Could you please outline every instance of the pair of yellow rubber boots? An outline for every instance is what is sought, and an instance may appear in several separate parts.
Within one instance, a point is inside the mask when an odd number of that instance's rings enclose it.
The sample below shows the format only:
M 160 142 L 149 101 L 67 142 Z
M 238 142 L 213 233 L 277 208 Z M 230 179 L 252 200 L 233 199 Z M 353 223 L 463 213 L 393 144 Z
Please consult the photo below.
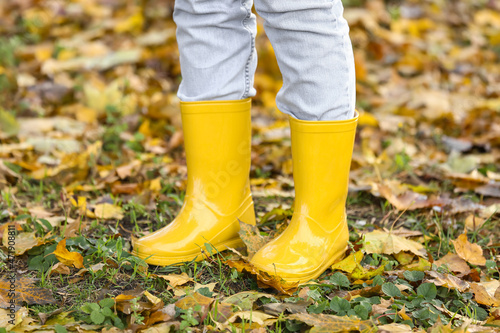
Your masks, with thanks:
M 187 188 L 184 203 L 178 216 L 167 226 L 136 241 L 134 245 L 134 253 L 151 264 L 163 266 L 203 259 L 206 249 L 204 244 L 208 243 L 218 251 L 222 251 L 229 247 L 235 248 L 243 244 L 238 235 L 239 227 L 238 220 L 255 226 L 255 215 L 249 180 L 251 145 L 251 99 L 236 101 L 181 102 L 181 109 L 188 174 Z M 289 225 L 283 233 L 259 250 L 251 259 L 251 263 L 260 270 L 280 277 L 289 282 L 304 282 L 316 278 L 344 254 L 348 240 L 348 232 L 345 209 L 350 165 L 358 117 L 343 121 L 302 121 L 289 116 L 292 145 L 293 173 L 296 193 L 293 216 Z

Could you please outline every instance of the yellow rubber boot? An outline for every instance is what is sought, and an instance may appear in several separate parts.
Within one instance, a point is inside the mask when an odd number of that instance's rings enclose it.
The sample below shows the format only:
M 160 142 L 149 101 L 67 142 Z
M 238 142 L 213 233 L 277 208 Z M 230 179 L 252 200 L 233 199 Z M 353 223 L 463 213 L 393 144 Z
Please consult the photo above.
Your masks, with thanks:
M 205 243 L 209 243 L 220 252 L 228 247 L 237 247 L 243 244 L 238 236 L 239 226 L 238 219 L 249 224 L 255 225 L 255 212 L 249 182 L 251 139 L 251 99 L 231 101 L 181 102 L 181 110 L 188 175 L 185 199 L 178 216 L 167 226 L 134 242 L 134 254 L 151 264 L 163 266 L 173 265 L 192 260 L 201 260 L 206 252 Z
M 305 282 L 318 277 L 345 253 L 349 237 L 346 219 L 345 204 L 348 190 L 349 172 L 358 117 L 357 113 L 355 118 L 343 121 L 304 121 L 289 117 L 291 131 L 293 174 L 295 185 L 295 195 L 294 211 L 290 224 L 283 233 L 259 250 L 250 261 L 259 269 L 272 275 L 276 275 L 289 282 Z

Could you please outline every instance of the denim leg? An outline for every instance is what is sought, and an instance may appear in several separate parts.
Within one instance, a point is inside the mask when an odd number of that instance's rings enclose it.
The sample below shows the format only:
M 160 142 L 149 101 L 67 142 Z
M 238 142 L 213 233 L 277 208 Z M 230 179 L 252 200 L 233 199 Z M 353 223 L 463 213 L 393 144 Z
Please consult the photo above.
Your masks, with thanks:
M 349 34 L 349 27 L 343 16 L 343 6 L 340 0 L 255 0 L 255 7 L 258 13 L 265 21 L 265 30 L 273 46 L 283 78 L 283 85 L 276 98 L 278 108 L 283 112 L 301 120 L 341 120 L 349 119 L 354 116 L 355 100 L 355 76 L 353 52 Z
M 257 64 L 257 57 L 255 49 L 256 21 L 255 15 L 251 14 L 252 0 L 176 0 L 173 15 L 174 20 L 177 25 L 177 39 L 180 55 L 180 60 L 182 79 L 178 92 L 179 98 L 183 101 L 234 100 L 244 99 L 255 95 L 256 91 L 253 87 L 254 75 Z

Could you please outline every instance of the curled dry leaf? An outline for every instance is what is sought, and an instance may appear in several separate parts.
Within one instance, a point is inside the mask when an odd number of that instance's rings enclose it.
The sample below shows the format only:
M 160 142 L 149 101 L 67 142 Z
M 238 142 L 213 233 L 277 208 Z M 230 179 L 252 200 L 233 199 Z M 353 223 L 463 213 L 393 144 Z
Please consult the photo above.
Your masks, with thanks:
M 59 261 L 65 265 L 72 267 L 73 266 L 76 268 L 80 269 L 84 267 L 83 262 L 83 257 L 80 253 L 76 252 L 69 252 L 66 247 L 66 238 L 65 238 L 59 242 L 56 249 L 53 253 Z
M 467 239 L 467 234 L 465 233 L 459 236 L 456 240 L 452 240 L 452 242 L 458 255 L 463 259 L 471 264 L 484 266 L 486 263 L 486 259 L 483 255 L 483 251 L 479 245 L 470 243 Z
M 428 196 L 414 192 L 409 190 L 404 193 L 399 195 L 395 195 L 389 187 L 385 185 L 380 185 L 378 188 L 380 194 L 388 200 L 396 209 L 401 210 L 412 210 L 431 207 L 436 206 L 444 206 L 450 203 L 450 201 L 446 199 L 438 198 L 429 198 Z
M 248 224 L 243 221 L 239 221 L 240 225 L 239 235 L 242 240 L 245 244 L 247 248 L 248 255 L 248 259 L 251 259 L 256 252 L 270 240 L 270 238 L 261 236 L 259 230 L 257 226 Z
M 157 275 L 157 277 L 167 280 L 169 285 L 167 289 L 168 290 L 170 290 L 178 286 L 185 284 L 189 282 L 193 282 L 195 280 L 194 279 L 190 277 L 184 272 L 180 274 L 161 275 Z
M 426 255 L 425 250 L 423 245 L 417 242 L 410 240 L 404 238 L 393 234 L 377 230 L 371 232 L 364 235 L 364 248 L 366 253 L 387 254 L 395 254 L 404 251 L 411 252 L 416 255 L 422 257 Z
M 470 288 L 469 283 L 454 276 L 449 274 L 441 274 L 437 272 L 433 271 L 429 271 L 428 274 L 434 279 L 430 279 L 426 282 L 430 282 L 438 286 L 442 286 L 446 287 L 450 289 L 455 289 L 461 292 L 464 292 Z
M 271 287 L 282 293 L 288 295 L 292 295 L 297 289 L 300 283 L 291 282 L 287 282 L 277 276 L 272 276 L 265 272 L 260 271 L 249 263 L 245 261 L 241 260 L 235 261 L 229 260 L 225 262 L 231 267 L 236 268 L 240 272 L 245 271 L 253 275 L 257 278 L 258 283 L 264 288 Z
M 53 274 L 68 275 L 71 273 L 69 268 L 64 264 L 61 262 L 57 263 L 51 267 L 49 272 L 49 276 Z

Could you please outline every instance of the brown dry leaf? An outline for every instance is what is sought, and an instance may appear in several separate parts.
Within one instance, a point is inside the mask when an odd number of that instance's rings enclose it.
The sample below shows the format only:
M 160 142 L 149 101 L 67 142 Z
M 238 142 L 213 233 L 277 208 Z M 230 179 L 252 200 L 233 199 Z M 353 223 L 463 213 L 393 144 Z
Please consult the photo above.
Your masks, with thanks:
M 247 248 L 248 256 L 249 261 L 256 252 L 270 240 L 270 237 L 264 237 L 260 235 L 260 232 L 257 226 L 248 224 L 243 221 L 239 221 L 240 225 L 239 235 L 242 240 L 245 244 Z
M 453 272 L 458 273 L 462 276 L 469 274 L 471 270 L 469 266 L 466 261 L 456 254 L 452 253 L 448 253 L 442 258 L 434 262 L 438 268 L 444 265 L 446 265 L 449 270 Z
M 40 288 L 35 286 L 38 280 L 23 276 L 21 277 L 16 277 L 15 281 L 16 291 L 16 305 L 20 306 L 25 301 L 28 305 L 33 304 L 43 305 L 48 304 L 55 304 L 58 302 L 53 298 L 51 289 Z M 0 298 L 3 298 L 5 300 L 9 299 L 8 295 L 10 288 L 11 282 L 10 280 L 0 279 Z
M 15 255 L 18 256 L 23 254 L 34 247 L 44 244 L 46 241 L 35 236 L 35 232 L 23 232 L 15 235 L 15 242 L 14 246 L 15 250 Z M 3 233 L 2 241 L 4 246 L 7 247 L 9 243 L 9 236 L 7 232 Z
M 406 191 L 404 194 L 396 195 L 392 192 L 391 188 L 385 185 L 379 185 L 378 187 L 379 193 L 389 201 L 396 209 L 401 210 L 412 210 L 426 208 L 436 206 L 443 206 L 448 205 L 450 201 L 445 199 L 437 198 L 429 198 L 428 196 L 410 191 Z
M 299 285 L 298 283 L 287 282 L 276 276 L 272 276 L 265 272 L 260 271 L 249 263 L 245 261 L 241 260 L 235 261 L 229 260 L 225 262 L 231 267 L 236 268 L 240 272 L 245 271 L 251 274 L 256 276 L 258 283 L 262 284 L 261 288 L 262 287 L 271 287 L 286 295 L 292 295 L 297 289 Z
M 393 300 L 391 299 L 387 300 L 382 298 L 380 298 L 380 304 L 374 304 L 372 307 L 372 315 L 375 316 L 385 313 L 391 306 L 393 304 Z
M 60 263 L 57 263 L 49 269 L 49 276 L 53 274 L 68 275 L 71 273 L 69 268 L 64 264 L 62 262 L 58 262 Z
M 500 281 L 496 280 L 493 280 L 488 282 L 474 283 L 471 284 L 471 291 L 474 293 L 476 302 L 484 305 L 496 307 L 500 306 Z
M 373 332 L 378 332 L 375 323 L 369 320 L 352 319 L 346 316 L 342 317 L 332 315 L 318 314 L 311 314 L 301 313 L 299 314 L 293 314 L 287 317 L 289 319 L 301 321 L 312 327 L 310 331 L 312 333 L 324 333 L 331 332 L 352 331 Z
M 461 292 L 464 292 L 470 288 L 469 283 L 454 276 L 449 274 L 443 274 L 433 271 L 429 271 L 428 274 L 433 278 L 426 281 L 432 283 L 438 286 L 442 286 L 446 287 L 450 289 L 455 289 Z
M 92 218 L 107 219 L 115 219 L 120 220 L 124 218 L 123 212 L 121 207 L 112 204 L 106 203 L 101 203 L 103 204 L 98 204 L 94 206 L 94 211 L 92 212 L 88 210 L 86 212 L 87 216 Z
M 40 206 L 35 206 L 28 209 L 28 210 L 31 216 L 35 217 L 39 219 L 45 219 L 54 215 L 53 213 L 46 211 L 44 207 Z
M 474 231 L 479 229 L 483 225 L 486 220 L 486 219 L 479 217 L 475 216 L 474 214 L 470 214 L 465 220 L 465 227 L 469 230 L 470 230 Z
M 463 259 L 471 264 L 484 266 L 486 263 L 486 259 L 483 255 L 483 251 L 479 245 L 470 243 L 467 239 L 467 234 L 465 233 L 459 236 L 456 240 L 452 240 L 452 242 L 458 255 Z
M 404 238 L 393 234 L 377 230 L 372 231 L 372 232 L 364 234 L 364 248 L 366 253 L 387 254 L 395 254 L 404 251 L 412 252 L 414 254 L 421 257 L 426 255 L 425 250 L 423 245 L 417 242 L 410 240 Z
M 263 305 L 264 311 L 269 314 L 274 316 L 278 316 L 286 311 L 287 311 L 291 314 L 298 313 L 306 313 L 308 306 L 315 302 L 311 299 L 307 301 L 302 300 L 292 303 L 268 303 Z
M 145 325 L 148 327 L 161 322 L 168 322 L 174 319 L 174 317 L 173 317 L 161 309 L 156 311 L 152 312 L 145 322 Z
M 58 244 L 55 251 L 53 253 L 59 261 L 65 265 L 72 267 L 73 266 L 76 268 L 80 269 L 84 267 L 83 262 L 83 257 L 80 253 L 76 252 L 69 252 L 66 247 L 66 238 L 63 238 Z
M 141 161 L 137 160 L 135 160 L 130 163 L 116 168 L 116 172 L 119 178 L 122 179 L 133 176 L 138 170 L 141 166 L 142 165 Z
M 193 282 L 195 280 L 194 279 L 190 277 L 184 272 L 180 274 L 161 275 L 157 275 L 157 277 L 167 280 L 169 284 L 167 290 L 170 290 L 178 286 L 185 284 L 189 282 Z
M 390 324 L 380 325 L 378 327 L 378 332 L 381 333 L 403 333 L 412 332 L 412 328 L 409 325 L 394 323 Z
M 191 309 L 198 305 L 202 308 L 198 311 L 196 313 L 199 318 L 197 318 L 201 321 L 205 320 L 206 316 L 207 316 L 211 305 L 215 300 L 211 298 L 204 296 L 196 292 L 183 298 L 175 303 L 175 307 L 186 310 Z
M 378 296 L 382 294 L 381 291 L 382 286 L 380 285 L 376 285 L 374 286 L 364 287 L 364 288 L 351 291 L 349 291 L 347 296 L 343 298 L 345 298 L 350 301 L 352 299 L 357 296 L 365 297 L 367 298 L 375 296 Z M 365 282 L 364 280 L 363 283 Z
M 14 228 L 17 232 L 17 234 L 23 230 L 20 224 L 16 222 L 8 222 L 1 225 L 0 226 L 0 238 L 2 238 L 2 244 L 5 244 L 3 243 L 3 239 L 4 231 L 7 230 L 7 231 L 9 230 L 9 226 L 14 226 Z M 8 244 L 8 238 L 7 240 L 7 246 Z
M 232 304 L 228 303 L 221 302 L 223 303 L 214 302 L 210 310 L 210 318 L 214 321 L 221 323 L 223 323 L 227 321 L 233 314 L 235 312 L 234 309 L 238 309 Z
M 156 324 L 150 327 L 141 330 L 141 333 L 157 333 L 174 332 L 178 332 L 180 328 L 180 322 L 176 321 L 170 321 L 168 322 Z

